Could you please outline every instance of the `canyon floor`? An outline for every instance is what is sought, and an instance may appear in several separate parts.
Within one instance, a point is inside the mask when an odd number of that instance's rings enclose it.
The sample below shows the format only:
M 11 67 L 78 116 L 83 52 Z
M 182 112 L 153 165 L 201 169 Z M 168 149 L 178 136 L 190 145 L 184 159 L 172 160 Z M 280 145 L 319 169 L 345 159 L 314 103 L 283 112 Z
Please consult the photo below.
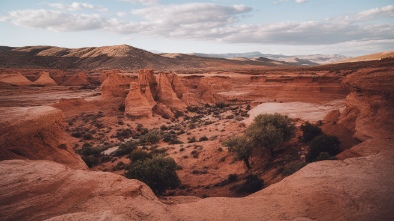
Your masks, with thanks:
M 181 72 L 147 74 L 134 72 L 108 71 L 91 75 L 85 74 L 71 80 L 47 70 L 57 85 L 34 84 L 20 85 L 10 84 L 11 80 L 22 77 L 15 75 L 4 77 L 0 89 L 1 130 L 0 137 L 1 147 L 0 172 L 2 176 L 0 194 L 0 220 L 98 220 L 276 220 L 394 220 L 394 192 L 391 187 L 394 183 L 393 120 L 393 87 L 394 83 L 392 63 L 386 61 L 372 67 L 339 65 L 306 69 L 290 68 L 231 71 L 203 71 L 192 74 Z M 228 138 L 242 133 L 258 113 L 279 113 L 288 115 L 297 127 L 307 121 L 319 124 L 325 133 L 339 137 L 341 152 L 335 160 L 310 163 L 290 176 L 282 171 L 288 171 L 292 165 L 303 162 L 308 147 L 296 137 L 302 134 L 298 127 L 297 136 L 276 151 L 276 159 L 264 154 L 251 158 L 252 169 L 248 170 L 243 162 L 234 160 L 234 156 L 221 143 Z M 125 156 L 112 156 L 121 144 L 153 129 L 157 129 L 169 134 L 175 134 L 179 143 L 171 144 L 162 140 L 156 144 L 140 145 L 140 149 L 160 151 L 175 159 L 180 168 L 177 173 L 182 183 L 180 187 L 157 198 L 145 184 L 135 180 L 129 180 L 121 176 L 130 160 Z M 251 172 L 264 180 L 264 189 L 248 196 L 234 192 L 231 187 L 240 183 Z M 77 153 L 85 144 L 95 148 L 105 148 L 101 157 L 89 169 Z M 30 80 L 37 80 L 42 72 L 35 70 L 23 70 L 23 76 Z M 239 181 L 230 184 L 225 183 L 230 174 L 237 174 Z M 157 84 L 150 84 L 149 76 L 156 76 Z M 156 94 L 151 101 L 148 93 Z M 139 93 L 134 93 L 133 85 L 137 87 Z M 86 79 L 95 84 L 85 85 Z M 141 104 L 137 109 L 132 102 Z

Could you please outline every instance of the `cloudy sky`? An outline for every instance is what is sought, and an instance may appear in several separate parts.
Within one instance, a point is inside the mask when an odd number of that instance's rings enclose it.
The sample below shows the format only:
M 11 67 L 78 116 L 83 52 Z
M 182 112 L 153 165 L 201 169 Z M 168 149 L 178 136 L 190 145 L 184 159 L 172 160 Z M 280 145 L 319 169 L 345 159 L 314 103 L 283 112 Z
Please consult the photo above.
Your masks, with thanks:
M 355 56 L 383 51 L 394 50 L 394 0 L 388 0 L 208 0 L 204 1 L 176 0 L 78 0 L 74 1 L 64 0 L 0 0 L 0 45 L 13 46 L 48 45 L 72 48 L 126 44 L 150 51 L 187 53 L 197 52 L 202 53 L 221 53 L 258 51 L 265 53 L 293 55 L 302 54 L 340 54 Z

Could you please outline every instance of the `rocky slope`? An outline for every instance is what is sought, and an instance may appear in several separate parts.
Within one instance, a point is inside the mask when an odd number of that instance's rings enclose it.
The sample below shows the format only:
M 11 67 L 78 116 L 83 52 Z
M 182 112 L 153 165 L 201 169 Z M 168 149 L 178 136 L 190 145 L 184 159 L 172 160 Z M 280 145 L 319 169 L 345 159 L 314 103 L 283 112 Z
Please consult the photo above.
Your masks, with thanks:
M 64 131 L 62 113 L 60 110 L 46 106 L 39 106 L 37 107 L 6 107 L 0 108 L 0 160 L 20 159 L 41 160 L 50 160 L 65 164 L 72 168 L 87 168 L 85 164 L 79 156 L 69 147 L 62 140 L 62 134 Z

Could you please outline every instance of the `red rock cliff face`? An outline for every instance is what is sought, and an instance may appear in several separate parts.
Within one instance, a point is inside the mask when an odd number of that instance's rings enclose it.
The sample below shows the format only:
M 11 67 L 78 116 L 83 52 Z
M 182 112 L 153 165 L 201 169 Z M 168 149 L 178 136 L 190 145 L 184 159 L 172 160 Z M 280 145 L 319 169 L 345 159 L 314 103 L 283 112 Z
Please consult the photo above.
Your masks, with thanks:
M 86 165 L 78 155 L 62 141 L 62 134 L 64 130 L 61 111 L 55 108 L 43 106 L 38 107 L 14 108 L 1 108 L 0 113 L 0 160 L 19 159 L 42 160 L 50 160 L 70 166 L 71 168 L 86 169 Z

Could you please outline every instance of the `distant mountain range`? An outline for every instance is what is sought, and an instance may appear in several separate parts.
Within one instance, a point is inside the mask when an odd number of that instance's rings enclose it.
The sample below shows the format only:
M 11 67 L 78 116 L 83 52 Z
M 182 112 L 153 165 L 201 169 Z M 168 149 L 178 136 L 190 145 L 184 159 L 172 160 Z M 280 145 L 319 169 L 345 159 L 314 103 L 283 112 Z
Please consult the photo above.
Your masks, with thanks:
M 249 68 L 295 66 L 311 66 L 322 64 L 357 61 L 369 60 L 378 60 L 384 57 L 390 57 L 393 53 L 382 53 L 374 55 L 368 55 L 350 59 L 342 55 L 305 55 L 293 56 L 266 54 L 258 52 L 221 54 L 203 54 L 199 53 L 191 54 L 179 54 L 177 53 L 157 54 L 140 49 L 127 45 L 117 45 L 113 46 L 93 47 L 77 48 L 73 49 L 50 46 L 36 46 L 16 47 L 0 46 L 0 68 L 31 68 L 54 69 L 74 69 L 87 70 L 108 69 L 137 70 L 143 68 L 152 68 L 157 70 L 166 71 L 176 70 L 193 71 L 194 69 L 217 70 L 227 69 L 228 70 L 238 70 Z
M 264 54 L 260 52 L 248 52 L 244 53 L 235 53 L 215 54 L 193 53 L 193 55 L 204 57 L 211 57 L 231 59 L 237 58 L 258 59 L 262 57 L 267 58 L 273 60 L 282 61 L 288 63 L 292 63 L 298 65 L 313 65 L 333 63 L 338 62 L 345 59 L 349 59 L 346 56 L 337 54 L 331 55 L 323 55 L 319 54 L 311 55 L 298 55 L 290 56 L 286 55 L 268 54 Z

